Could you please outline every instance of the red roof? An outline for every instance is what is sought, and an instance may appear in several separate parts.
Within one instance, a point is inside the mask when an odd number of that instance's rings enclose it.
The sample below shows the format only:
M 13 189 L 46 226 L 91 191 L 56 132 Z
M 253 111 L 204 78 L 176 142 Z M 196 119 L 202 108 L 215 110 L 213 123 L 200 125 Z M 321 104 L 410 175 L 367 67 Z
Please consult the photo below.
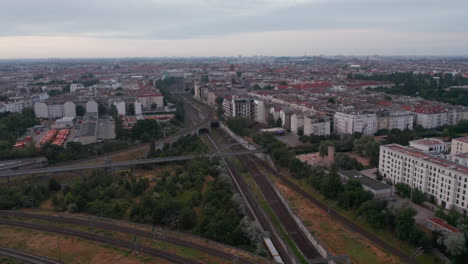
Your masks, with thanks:
M 428 221 L 432 222 L 432 223 L 437 225 L 452 232 L 457 233 L 459 232 L 459 230 L 451 225 L 450 225 L 444 220 L 440 218 L 436 217 L 431 217 L 433 218 L 428 219 Z

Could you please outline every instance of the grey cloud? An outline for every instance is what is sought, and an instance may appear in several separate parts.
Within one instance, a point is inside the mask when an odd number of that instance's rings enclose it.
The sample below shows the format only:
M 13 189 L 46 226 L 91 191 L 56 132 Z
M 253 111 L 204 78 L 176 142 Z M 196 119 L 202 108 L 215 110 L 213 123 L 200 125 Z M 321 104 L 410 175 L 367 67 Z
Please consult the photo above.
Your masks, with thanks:
M 2 4 L 0 11 L 0 36 L 25 36 L 32 35 L 55 36 L 73 35 L 84 36 L 159 39 L 180 39 L 207 36 L 217 36 L 237 33 L 288 30 L 327 29 L 362 29 L 381 28 L 395 31 L 412 32 L 468 32 L 468 19 L 464 13 L 468 8 L 468 0 L 435 1 L 431 0 L 333 0 L 328 1 L 320 0 L 239 0 L 235 1 L 211 0 L 204 1 L 176 0 L 82 0 L 78 1 L 60 0 L 15 0 Z

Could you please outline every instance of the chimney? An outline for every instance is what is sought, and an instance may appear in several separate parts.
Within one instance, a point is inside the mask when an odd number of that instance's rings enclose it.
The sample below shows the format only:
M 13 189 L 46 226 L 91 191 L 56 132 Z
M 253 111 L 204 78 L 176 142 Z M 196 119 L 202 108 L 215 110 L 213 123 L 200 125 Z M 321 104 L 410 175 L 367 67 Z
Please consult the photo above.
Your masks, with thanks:
M 328 160 L 330 163 L 334 163 L 334 161 L 335 147 L 333 146 L 328 146 L 328 152 L 327 156 Z

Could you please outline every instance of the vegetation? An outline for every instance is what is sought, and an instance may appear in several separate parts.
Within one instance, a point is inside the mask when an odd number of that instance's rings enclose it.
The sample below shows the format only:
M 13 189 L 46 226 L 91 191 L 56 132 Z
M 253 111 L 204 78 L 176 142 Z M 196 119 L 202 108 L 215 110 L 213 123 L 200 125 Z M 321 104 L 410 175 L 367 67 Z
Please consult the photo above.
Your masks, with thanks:
M 241 136 L 247 136 L 251 134 L 251 130 L 248 127 L 248 119 L 240 117 L 232 117 L 227 120 L 227 124 L 230 129 L 237 134 Z
M 468 78 L 465 78 L 459 75 L 455 76 L 451 74 L 442 74 L 440 73 L 435 75 L 421 74 L 414 74 L 411 72 L 400 72 L 396 73 L 369 76 L 357 75 L 349 75 L 348 78 L 360 79 L 367 80 L 388 81 L 395 83 L 395 87 L 391 88 L 382 88 L 370 89 L 372 90 L 384 92 L 390 94 L 398 94 L 416 96 L 420 96 L 427 99 L 468 106 L 468 93 L 461 91 L 449 91 L 445 89 L 451 86 L 468 85 Z M 434 77 L 440 77 L 439 81 L 435 81 Z
M 19 149 L 14 149 L 13 145 L 19 137 L 25 133 L 27 129 L 36 125 L 40 124 L 39 120 L 35 117 L 32 109 L 27 108 L 22 111 L 22 113 L 8 113 L 0 115 L 0 159 L 11 159 L 25 157 L 29 157 L 37 155 L 34 145 L 30 144 L 23 148 Z
M 78 142 L 68 142 L 66 148 L 60 146 L 47 143 L 40 149 L 39 154 L 40 154 L 48 158 L 50 164 L 85 158 L 92 156 L 95 156 L 129 147 L 131 145 L 129 142 L 120 140 L 107 140 L 102 142 L 94 144 L 84 145 Z
M 394 208 L 388 205 L 387 202 L 373 199 L 373 195 L 369 192 L 364 190 L 359 181 L 354 180 L 350 180 L 343 184 L 340 178 L 336 172 L 336 169 L 350 169 L 357 166 L 349 161 L 339 161 L 345 157 L 350 157 L 341 153 L 337 153 L 336 157 L 336 161 L 331 172 L 327 172 L 319 167 L 312 167 L 297 160 L 285 144 L 279 141 L 271 134 L 257 134 L 253 136 L 254 141 L 264 147 L 272 157 L 277 165 L 287 168 L 293 177 L 304 179 L 325 198 L 336 202 L 340 208 L 351 210 L 356 214 L 363 217 L 370 225 L 376 228 L 383 228 L 396 233 L 398 238 L 416 246 L 423 247 L 427 249 L 430 245 L 429 240 L 425 234 L 417 228 L 414 222 L 414 212 L 406 208 Z M 363 153 L 372 152 L 372 147 L 367 147 L 369 140 L 371 145 L 374 144 L 370 139 L 360 137 L 357 139 L 353 139 L 353 146 L 358 145 L 357 149 Z M 345 148 L 349 138 L 343 141 L 343 137 L 339 143 L 340 147 Z M 337 143 L 330 139 L 329 143 Z

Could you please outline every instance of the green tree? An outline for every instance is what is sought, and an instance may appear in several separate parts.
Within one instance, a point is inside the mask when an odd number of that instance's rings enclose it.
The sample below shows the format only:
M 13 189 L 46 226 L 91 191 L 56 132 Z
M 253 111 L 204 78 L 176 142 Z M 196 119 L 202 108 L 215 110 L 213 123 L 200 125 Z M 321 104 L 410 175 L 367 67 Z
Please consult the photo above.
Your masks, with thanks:
M 83 116 L 86 112 L 85 108 L 84 107 L 80 105 L 76 105 L 76 115 L 79 116 Z

